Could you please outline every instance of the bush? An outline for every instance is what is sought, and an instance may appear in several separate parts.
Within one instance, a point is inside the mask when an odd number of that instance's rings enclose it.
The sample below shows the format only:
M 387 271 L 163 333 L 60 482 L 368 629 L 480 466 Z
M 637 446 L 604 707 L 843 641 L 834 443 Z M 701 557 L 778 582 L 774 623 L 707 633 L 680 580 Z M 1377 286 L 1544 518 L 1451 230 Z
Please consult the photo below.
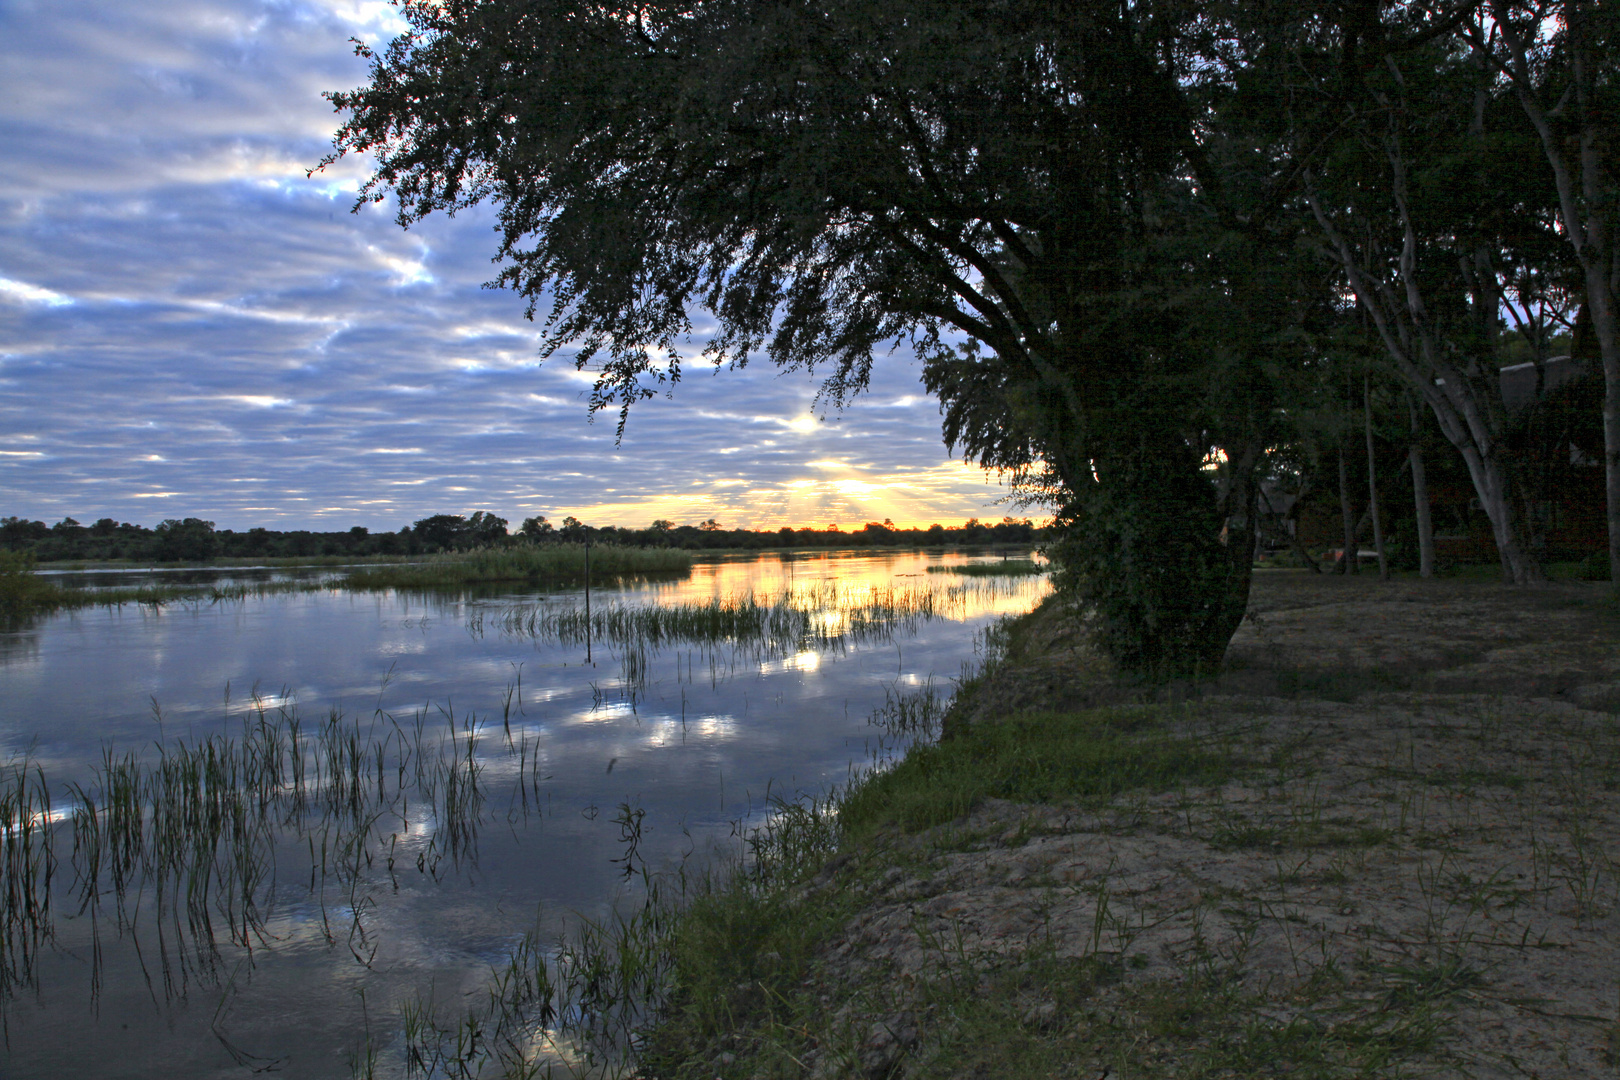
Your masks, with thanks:
M 1612 580 L 1610 562 L 1608 552 L 1603 550 L 1599 550 L 1590 553 L 1586 558 L 1581 561 L 1578 572 L 1580 579 L 1590 581 L 1608 581 Z
M 34 573 L 34 559 L 33 554 L 0 549 L 0 616 L 20 616 L 55 607 L 61 602 L 61 588 L 42 579 Z

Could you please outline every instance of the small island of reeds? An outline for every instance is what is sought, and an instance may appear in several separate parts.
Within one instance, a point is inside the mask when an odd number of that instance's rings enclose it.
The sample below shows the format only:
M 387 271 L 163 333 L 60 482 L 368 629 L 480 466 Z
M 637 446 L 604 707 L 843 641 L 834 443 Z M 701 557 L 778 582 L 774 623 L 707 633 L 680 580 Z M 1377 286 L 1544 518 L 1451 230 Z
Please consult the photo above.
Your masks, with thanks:
M 335 588 L 366 590 L 393 589 L 454 589 L 482 585 L 520 585 L 537 588 L 565 588 L 586 584 L 585 544 L 551 544 L 478 549 L 430 555 L 418 561 L 374 565 L 309 579 L 218 584 L 166 582 L 111 588 L 66 587 L 36 574 L 31 555 L 0 550 L 0 617 L 21 618 L 63 609 L 130 604 L 158 605 L 186 601 L 217 602 L 273 593 Z M 694 555 L 681 549 L 592 545 L 589 556 L 589 580 L 592 585 L 608 586 L 635 580 L 680 578 L 690 574 Z
M 950 574 L 985 577 L 996 576 L 1027 576 L 1047 573 L 1052 568 L 1049 564 L 1027 559 L 1005 559 L 1000 561 L 967 563 L 950 565 L 930 565 L 926 569 L 929 574 Z
M 346 575 L 341 584 L 354 589 L 405 588 L 451 588 L 478 584 L 523 583 L 539 587 L 565 587 L 586 584 L 587 549 L 585 544 L 554 543 L 542 545 L 521 544 L 509 547 L 494 547 L 433 555 L 419 562 L 363 568 Z M 589 581 L 595 586 L 636 579 L 680 577 L 689 574 L 693 563 L 692 553 L 679 549 L 591 545 L 589 549 Z

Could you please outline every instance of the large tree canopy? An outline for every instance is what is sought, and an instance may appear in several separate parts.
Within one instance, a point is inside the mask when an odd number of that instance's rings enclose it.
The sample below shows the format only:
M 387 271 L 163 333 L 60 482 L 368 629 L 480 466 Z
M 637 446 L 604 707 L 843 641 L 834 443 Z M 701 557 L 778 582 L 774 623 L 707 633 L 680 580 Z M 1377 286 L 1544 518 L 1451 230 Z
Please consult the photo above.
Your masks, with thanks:
M 1171 58 L 1179 23 L 1107 4 L 898 2 L 589 5 L 501 0 L 407 2 L 411 30 L 375 58 L 371 86 L 331 98 L 349 117 L 336 138 L 340 151 L 372 150 L 380 162 L 366 195 L 397 194 L 402 223 L 485 199 L 500 208 L 502 282 L 544 306 L 553 346 L 582 342 L 581 364 L 605 352 L 595 405 L 624 407 L 676 375 L 693 305 L 719 317 L 707 356 L 737 363 L 763 347 L 778 364 L 826 368 L 835 395 L 861 387 L 875 348 L 902 335 L 958 329 L 1034 375 L 1064 359 L 1062 318 L 1115 282 L 1114 264 L 1129 241 L 1116 231 L 1122 214 L 1194 144 Z M 1036 306 L 1010 278 L 1009 261 L 1045 294 Z
M 909 341 L 942 405 L 946 440 L 1051 504 L 1068 538 L 1055 548 L 1069 581 L 1097 608 L 1099 638 L 1127 668 L 1162 674 L 1214 668 L 1245 608 L 1253 547 L 1254 476 L 1277 437 L 1288 387 L 1325 356 L 1321 341 L 1346 329 L 1347 262 L 1329 258 L 1306 198 L 1336 194 L 1343 148 L 1367 137 L 1369 76 L 1393 57 L 1445 52 L 1480 6 L 1355 3 L 1326 16 L 1303 7 L 1083 0 L 792 0 L 580 5 L 549 0 L 406 0 L 409 31 L 372 56 L 370 85 L 330 97 L 344 117 L 335 153 L 370 152 L 378 163 L 361 199 L 397 197 L 401 224 L 487 200 L 500 214 L 499 283 L 522 293 L 547 329 L 547 353 L 568 345 L 597 378 L 591 407 L 619 412 L 678 380 L 698 310 L 714 317 L 700 354 L 715 364 L 741 364 L 761 352 L 780 365 L 815 370 L 834 404 L 865 387 L 875 354 Z M 1361 210 L 1342 198 L 1319 217 Z
M 1228 245 L 1192 98 L 1210 28 L 1191 5 L 958 1 L 592 5 L 494 0 L 406 3 L 411 30 L 375 56 L 370 86 L 331 97 L 346 115 L 337 150 L 374 152 L 379 164 L 364 196 L 397 195 L 402 223 L 487 200 L 499 208 L 501 283 L 524 294 L 548 328 L 548 351 L 570 342 L 598 375 L 592 406 L 620 411 L 678 378 L 694 308 L 712 312 L 717 329 L 702 350 L 714 364 L 742 363 L 761 350 L 779 365 L 817 370 L 835 403 L 865 386 L 875 352 L 907 339 L 925 359 L 929 385 L 943 400 L 947 441 L 1049 496 L 1076 536 L 1066 558 L 1076 582 L 1101 606 L 1103 638 L 1127 666 L 1145 670 L 1207 669 L 1217 663 L 1245 605 L 1252 546 L 1250 474 L 1266 439 L 1268 396 L 1251 393 L 1253 348 L 1291 323 L 1287 290 L 1230 319 L 1241 274 L 1259 262 L 1254 234 Z M 1200 465 L 1213 445 L 1226 445 L 1226 482 L 1216 485 Z M 1242 331 L 1213 343 L 1209 318 Z

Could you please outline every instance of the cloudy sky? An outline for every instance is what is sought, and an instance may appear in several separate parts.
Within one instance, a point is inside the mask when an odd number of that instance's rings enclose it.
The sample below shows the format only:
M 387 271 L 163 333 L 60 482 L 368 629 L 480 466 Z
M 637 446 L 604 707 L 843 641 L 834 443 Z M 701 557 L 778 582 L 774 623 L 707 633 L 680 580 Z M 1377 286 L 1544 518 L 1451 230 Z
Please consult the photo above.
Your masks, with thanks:
M 923 394 L 914 360 L 900 353 L 881 362 L 871 393 L 843 412 L 814 416 L 815 382 L 761 363 L 739 373 L 693 368 L 673 396 L 636 407 L 623 445 L 613 445 L 613 417 L 587 418 L 588 379 L 561 357 L 539 366 L 535 332 L 515 295 L 479 287 L 493 275 L 491 217 L 475 212 L 401 231 L 387 206 L 349 213 L 363 161 L 308 179 L 305 172 L 327 151 L 335 118 L 320 92 L 365 81 L 348 39 L 383 42 L 399 29 L 392 6 L 367 0 L 174 0 L 156 5 L 99 0 L 0 0 L 0 515 L 140 521 L 200 515 L 227 527 L 393 528 L 430 513 L 488 509 L 510 519 L 574 514 L 593 524 L 643 525 L 660 516 L 691 524 L 713 516 L 728 526 L 951 522 L 1012 512 L 995 483 L 945 453 L 936 402 Z

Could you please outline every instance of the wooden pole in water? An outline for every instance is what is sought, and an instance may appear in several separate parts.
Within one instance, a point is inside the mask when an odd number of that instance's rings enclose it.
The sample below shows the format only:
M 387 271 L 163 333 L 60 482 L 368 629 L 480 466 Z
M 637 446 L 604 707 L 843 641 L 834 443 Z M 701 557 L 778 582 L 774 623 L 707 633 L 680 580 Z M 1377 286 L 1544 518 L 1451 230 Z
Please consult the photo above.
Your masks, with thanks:
M 590 581 L 590 544 L 587 536 L 584 545 L 585 608 L 587 636 L 587 663 L 592 662 L 591 645 Z

